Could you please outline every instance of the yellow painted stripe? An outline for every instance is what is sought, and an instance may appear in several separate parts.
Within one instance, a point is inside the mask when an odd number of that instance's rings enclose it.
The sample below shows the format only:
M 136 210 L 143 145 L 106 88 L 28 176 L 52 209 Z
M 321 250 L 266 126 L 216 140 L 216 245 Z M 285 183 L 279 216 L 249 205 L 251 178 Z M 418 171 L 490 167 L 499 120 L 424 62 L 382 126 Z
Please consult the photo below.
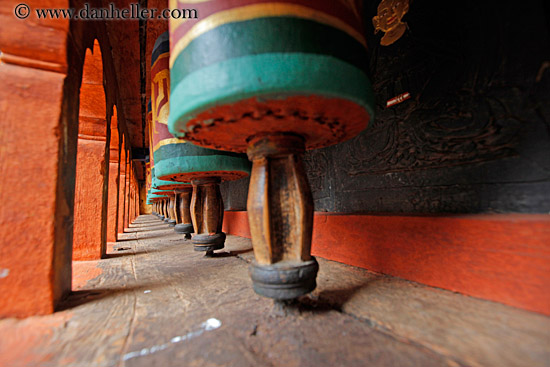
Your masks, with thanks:
M 161 60 L 166 58 L 170 56 L 170 52 L 166 52 L 162 54 L 156 59 L 153 65 L 151 65 L 151 69 L 153 69 L 155 65 L 161 61 Z
M 346 23 L 337 18 L 322 12 L 306 7 L 300 5 L 283 3 L 265 3 L 261 4 L 255 4 L 231 9 L 213 14 L 198 22 L 173 46 L 170 56 L 170 67 L 172 67 L 179 53 L 187 47 L 194 39 L 207 32 L 215 28 L 228 23 L 239 22 L 265 17 L 284 17 L 286 16 L 304 18 L 322 23 L 344 31 L 359 42 L 366 48 L 366 42 L 364 36 Z
M 187 141 L 182 139 L 174 138 L 168 138 L 170 139 L 165 139 L 158 142 L 153 149 L 153 152 L 157 151 L 161 146 L 172 144 L 180 144 L 187 143 Z

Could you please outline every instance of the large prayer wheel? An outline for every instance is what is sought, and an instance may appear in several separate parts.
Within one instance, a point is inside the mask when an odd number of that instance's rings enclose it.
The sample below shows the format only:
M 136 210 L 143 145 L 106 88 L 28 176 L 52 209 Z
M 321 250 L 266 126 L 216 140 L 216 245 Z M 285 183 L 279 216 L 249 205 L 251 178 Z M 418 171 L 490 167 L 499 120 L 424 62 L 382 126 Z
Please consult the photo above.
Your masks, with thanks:
M 174 202 L 175 218 L 172 222 L 168 222 L 174 224 L 174 230 L 178 233 L 184 234 L 185 238 L 189 239 L 194 231 L 190 213 L 190 209 L 192 186 L 189 184 L 181 182 L 159 180 L 155 175 L 154 163 L 153 144 L 153 117 L 151 100 L 149 100 L 148 107 L 147 119 L 149 139 L 150 161 L 151 171 L 151 186 L 157 189 L 170 190 L 174 190 Z
M 196 234 L 192 240 L 196 251 L 205 251 L 211 255 L 213 250 L 224 248 L 225 236 L 221 229 L 223 218 L 223 202 L 219 187 L 221 181 L 234 180 L 248 176 L 250 172 L 250 164 L 244 155 L 235 153 L 207 149 L 193 145 L 182 139 L 175 138 L 168 130 L 168 121 L 170 90 L 169 59 L 169 42 L 168 31 L 159 37 L 154 45 L 151 64 L 152 68 L 151 74 L 152 82 L 152 141 L 155 176 L 159 180 L 184 183 L 192 183 L 193 189 L 190 210 L 193 226 Z
M 200 15 L 199 19 L 170 20 L 171 50 L 171 98 L 169 128 L 174 135 L 204 147 L 247 153 L 253 164 L 247 207 L 256 262 L 250 268 L 255 291 L 262 295 L 278 299 L 292 299 L 313 290 L 316 285 L 317 263 L 310 253 L 313 219 L 313 201 L 301 159 L 304 150 L 324 147 L 350 139 L 366 128 L 373 112 L 373 95 L 365 69 L 367 64 L 366 47 L 363 31 L 360 0 L 237 0 L 199 2 L 192 4 Z M 185 8 L 184 2 L 174 1 L 170 5 Z
M 153 142 L 153 127 L 154 125 L 151 99 L 148 104 L 147 119 L 149 140 L 149 149 L 151 176 L 151 187 L 158 190 L 174 190 L 174 192 L 169 195 L 170 198 L 169 203 L 169 213 L 174 213 L 176 206 L 177 194 L 175 190 L 184 184 L 175 182 L 158 180 L 155 175 L 153 148 L 152 142 Z M 164 220 L 172 226 L 174 226 L 175 231 L 181 232 L 181 226 L 178 228 L 177 219 L 177 215 L 174 214 Z M 193 230 L 184 232 L 186 236 L 191 234 Z

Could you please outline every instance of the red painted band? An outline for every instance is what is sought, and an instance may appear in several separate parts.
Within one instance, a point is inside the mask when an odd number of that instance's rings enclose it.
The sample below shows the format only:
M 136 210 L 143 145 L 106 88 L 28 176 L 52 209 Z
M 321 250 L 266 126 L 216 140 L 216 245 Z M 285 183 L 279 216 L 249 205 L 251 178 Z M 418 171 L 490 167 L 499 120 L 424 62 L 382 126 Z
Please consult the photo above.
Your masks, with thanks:
M 272 0 L 235 0 L 231 1 L 212 1 L 193 4 L 192 8 L 197 10 L 197 12 L 200 16 L 196 19 L 190 17 L 175 30 L 170 29 L 170 38 L 177 41 L 188 32 L 190 28 L 200 21 L 213 14 L 230 9 L 251 5 L 267 3 L 279 3 L 300 5 L 306 7 L 323 12 L 341 20 L 349 25 L 362 34 L 364 33 L 360 15 L 355 13 L 349 6 L 347 1 L 326 0 L 280 0 L 276 1 Z M 190 4 L 178 4 L 179 9 L 186 9 L 190 8 Z M 358 1 L 354 2 L 356 8 Z M 359 14 L 362 9 L 358 9 Z M 174 41 L 171 46 L 176 43 Z
M 163 123 L 154 122 L 152 134 L 153 145 L 153 149 L 160 141 L 167 139 L 172 139 L 175 137 L 169 132 L 167 124 L 161 124 Z
M 495 215 L 445 216 L 386 216 L 315 213 L 312 251 L 313 255 L 378 272 L 404 278 L 412 281 L 514 306 L 550 316 L 550 220 L 550 216 L 513 214 Z M 244 211 L 235 212 L 227 211 L 224 216 L 223 230 L 228 233 L 250 238 L 247 215 Z

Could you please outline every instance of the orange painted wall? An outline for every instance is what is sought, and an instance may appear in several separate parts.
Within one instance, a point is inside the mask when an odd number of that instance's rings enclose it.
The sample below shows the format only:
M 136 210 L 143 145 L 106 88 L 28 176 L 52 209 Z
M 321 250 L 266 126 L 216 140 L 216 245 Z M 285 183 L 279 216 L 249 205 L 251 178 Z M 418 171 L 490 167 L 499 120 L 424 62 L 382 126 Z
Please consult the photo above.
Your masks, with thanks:
M 312 253 L 316 256 L 415 281 L 420 283 L 506 304 L 528 310 L 550 315 L 550 215 L 482 215 L 460 216 L 397 216 L 345 215 L 325 213 L 315 213 Z M 236 212 L 225 212 L 223 230 L 228 233 L 250 238 L 246 211 Z
M 106 215 L 105 211 L 106 201 L 105 188 L 107 176 L 106 169 L 108 162 L 106 162 L 106 142 L 102 140 L 89 140 L 78 138 L 78 145 L 75 196 L 74 225 L 73 240 L 73 260 L 91 260 L 100 259 L 106 252 Z
M 145 184 L 146 183 L 144 183 L 140 185 L 140 195 L 139 199 L 140 203 L 140 214 L 151 214 L 152 212 L 152 205 L 150 205 L 146 204 L 147 192 L 147 188 Z

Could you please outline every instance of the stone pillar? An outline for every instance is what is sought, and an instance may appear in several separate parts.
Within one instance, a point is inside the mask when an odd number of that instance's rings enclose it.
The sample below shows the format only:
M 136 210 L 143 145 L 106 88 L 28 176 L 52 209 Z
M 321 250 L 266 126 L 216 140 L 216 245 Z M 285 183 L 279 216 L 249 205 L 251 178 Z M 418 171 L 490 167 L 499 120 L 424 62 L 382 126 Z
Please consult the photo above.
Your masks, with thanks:
M 55 305 L 71 290 L 72 221 L 74 197 L 74 176 L 75 172 L 78 111 L 78 92 L 80 73 L 74 61 L 75 53 L 72 45 L 68 43 L 69 21 L 61 19 L 36 22 L 19 20 L 13 14 L 13 9 L 19 2 L 3 0 L 0 4 L 0 48 L 2 52 L 0 66 L 0 114 L 2 118 L 0 140 L 0 203 L 0 305 L 0 317 L 23 317 L 54 312 Z M 69 1 L 50 1 L 47 7 L 62 8 L 70 7 Z M 32 7 L 39 6 L 38 0 Z

